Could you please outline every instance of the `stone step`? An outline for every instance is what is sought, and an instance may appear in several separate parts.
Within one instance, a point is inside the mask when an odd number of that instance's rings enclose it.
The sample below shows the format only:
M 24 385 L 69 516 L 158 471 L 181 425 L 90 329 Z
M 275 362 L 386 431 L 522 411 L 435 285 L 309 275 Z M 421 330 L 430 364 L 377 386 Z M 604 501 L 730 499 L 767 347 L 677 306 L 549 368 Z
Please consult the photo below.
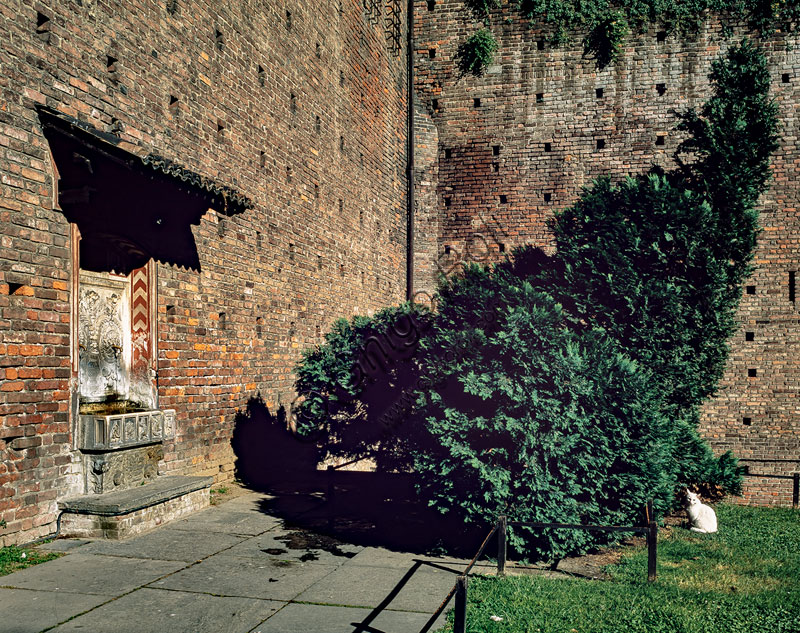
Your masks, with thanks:
M 210 500 L 210 488 L 213 483 L 213 477 L 191 476 L 165 476 L 138 487 L 102 494 L 84 495 L 61 500 L 58 504 L 63 513 L 61 517 L 61 536 L 68 537 L 121 539 L 140 534 L 209 506 Z

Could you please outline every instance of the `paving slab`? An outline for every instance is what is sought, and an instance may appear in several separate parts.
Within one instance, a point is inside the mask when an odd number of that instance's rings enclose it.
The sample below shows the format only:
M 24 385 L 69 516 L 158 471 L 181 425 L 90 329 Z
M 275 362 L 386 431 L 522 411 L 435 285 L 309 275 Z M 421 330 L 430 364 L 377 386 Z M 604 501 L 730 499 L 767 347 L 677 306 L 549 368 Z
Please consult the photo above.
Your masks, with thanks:
M 0 633 L 37 633 L 95 607 L 109 600 L 107 596 L 18 589 L 0 589 Z
M 199 530 L 230 534 L 253 535 L 260 534 L 281 525 L 282 520 L 264 513 L 260 508 L 259 502 L 263 495 L 247 495 L 195 514 L 187 518 L 172 522 L 166 527 L 170 529 L 185 530 Z
M 248 539 L 227 550 L 226 554 L 233 556 L 241 556 L 253 559 L 272 558 L 305 562 L 318 562 L 338 566 L 353 558 L 361 551 L 363 547 L 345 543 L 333 538 L 303 529 L 276 528 L 268 532 L 256 537 Z
M 36 546 L 36 549 L 44 551 L 64 552 L 68 552 L 92 542 L 91 540 L 81 539 L 64 538 L 40 544 Z
M 425 561 L 457 570 L 463 570 L 470 561 L 451 557 L 435 557 L 402 552 L 397 552 L 375 547 L 364 547 L 348 561 L 347 565 L 357 565 L 383 567 L 393 567 L 407 569 L 417 560 Z
M 252 633 L 353 633 L 357 628 L 353 625 L 361 622 L 371 614 L 370 609 L 292 603 L 286 606 L 255 629 Z M 370 624 L 371 629 L 388 633 L 414 633 L 422 628 L 429 618 L 427 614 L 384 610 Z M 432 631 L 444 625 L 445 619 L 441 615 Z
M 378 605 L 391 593 L 400 588 L 390 605 L 391 609 L 433 613 L 455 583 L 456 573 L 423 565 L 409 565 L 407 569 L 392 567 L 381 567 L 353 565 L 348 564 L 340 567 L 313 585 L 297 597 L 297 601 L 352 606 L 374 607 Z M 402 581 L 406 582 L 400 587 Z
M 102 632 L 125 633 L 241 633 L 247 633 L 283 606 L 282 602 L 205 595 L 199 596 L 195 593 L 190 593 L 144 588 L 131 593 L 53 629 L 52 633 L 98 633 Z
M 114 540 L 98 540 L 82 547 L 80 553 L 86 553 L 135 558 L 192 562 L 199 561 L 242 542 L 246 537 L 221 533 L 183 530 L 173 530 L 166 527 L 150 533 L 120 541 Z
M 0 586 L 43 591 L 116 596 L 151 582 L 187 566 L 183 562 L 140 559 L 132 559 L 81 553 L 80 550 L 60 558 L 28 568 L 0 578 Z
M 293 599 L 303 591 L 332 572 L 336 567 L 329 565 L 314 563 L 303 563 L 296 561 L 284 561 L 270 558 L 254 561 L 239 557 L 219 554 L 154 583 L 150 587 L 158 588 L 210 593 L 214 595 L 244 597 L 288 601 Z

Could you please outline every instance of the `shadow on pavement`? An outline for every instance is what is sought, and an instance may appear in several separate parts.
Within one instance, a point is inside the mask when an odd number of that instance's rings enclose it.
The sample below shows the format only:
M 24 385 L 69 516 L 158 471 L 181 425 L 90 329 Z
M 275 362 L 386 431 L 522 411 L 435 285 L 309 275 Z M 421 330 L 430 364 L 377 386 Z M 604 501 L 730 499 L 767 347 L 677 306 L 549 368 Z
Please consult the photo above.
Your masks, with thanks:
M 246 411 L 237 414 L 232 442 L 236 458 L 237 475 L 249 488 L 271 495 L 260 504 L 263 512 L 283 518 L 289 527 L 304 528 L 349 543 L 366 546 L 378 546 L 397 551 L 455 556 L 471 558 L 482 540 L 486 529 L 467 525 L 456 516 L 443 515 L 428 507 L 416 495 L 413 476 L 408 474 L 344 471 L 317 471 L 315 446 L 298 440 L 286 430 L 286 419 L 281 409 L 273 416 L 262 400 L 253 398 L 248 404 Z

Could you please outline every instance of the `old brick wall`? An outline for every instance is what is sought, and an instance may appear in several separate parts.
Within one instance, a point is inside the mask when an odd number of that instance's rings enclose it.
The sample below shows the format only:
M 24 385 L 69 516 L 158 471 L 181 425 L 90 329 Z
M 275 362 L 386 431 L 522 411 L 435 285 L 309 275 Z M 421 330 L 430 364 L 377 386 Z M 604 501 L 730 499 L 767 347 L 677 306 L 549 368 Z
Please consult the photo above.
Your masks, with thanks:
M 41 103 L 105 130 L 117 128 L 126 147 L 137 154 L 155 152 L 250 197 L 256 207 L 231 218 L 211 209 L 193 230 L 200 258 L 200 271 L 158 265 L 158 389 L 161 407 L 177 409 L 177 438 L 166 446 L 165 471 L 231 477 L 234 458 L 230 444 L 235 414 L 260 395 L 273 415 L 294 398 L 292 369 L 303 350 L 319 342 L 333 320 L 401 301 L 405 293 L 406 98 L 405 15 L 388 22 L 356 0 L 293 0 L 218 2 L 163 0 L 40 2 L 12 0 L 0 6 L 0 280 L 0 517 L 2 544 L 33 539 L 53 530 L 57 498 L 79 488 L 79 465 L 72 443 L 69 407 L 70 347 L 70 271 L 69 225 L 53 204 L 53 176 L 34 106 Z
M 615 178 L 648 169 L 652 163 L 668 167 L 679 140 L 672 111 L 700 105 L 708 93 L 707 75 L 712 61 L 745 31 L 741 28 L 729 38 L 724 37 L 718 20 L 712 18 L 695 38 L 664 37 L 658 26 L 630 39 L 618 63 L 599 70 L 592 59 L 584 57 L 578 33 L 573 44 L 555 49 L 547 42 L 548 34 L 509 14 L 492 14 L 492 29 L 499 43 L 499 54 L 483 78 L 459 77 L 453 61 L 458 44 L 479 26 L 459 1 L 416 2 L 415 64 L 417 97 L 436 127 L 438 157 L 435 168 L 426 167 L 437 196 L 418 213 L 439 217 L 438 260 L 445 273 L 465 260 L 496 259 L 516 245 L 529 243 L 550 248 L 545 218 L 574 201 L 582 188 L 603 173 Z M 732 341 L 732 354 L 717 397 L 705 406 L 702 430 L 717 453 L 731 449 L 755 472 L 788 474 L 800 469 L 800 323 L 794 289 L 790 292 L 790 272 L 800 268 L 800 190 L 795 181 L 800 155 L 796 109 L 800 98 L 800 55 L 797 35 L 776 35 L 764 44 L 773 76 L 773 95 L 780 108 L 783 141 L 774 162 L 774 183 L 761 201 L 761 237 L 749 289 L 743 296 L 739 316 L 741 329 Z M 786 503 L 791 500 L 791 480 L 746 479 L 745 501 L 758 504 Z M 418 286 L 432 286 L 433 278 L 419 279 Z

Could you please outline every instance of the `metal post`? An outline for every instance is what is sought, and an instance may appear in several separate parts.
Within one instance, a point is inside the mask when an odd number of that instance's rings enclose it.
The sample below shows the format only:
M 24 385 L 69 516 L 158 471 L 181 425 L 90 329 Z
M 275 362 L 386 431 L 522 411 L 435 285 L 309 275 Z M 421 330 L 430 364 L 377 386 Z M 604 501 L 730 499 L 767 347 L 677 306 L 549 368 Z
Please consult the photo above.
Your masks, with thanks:
M 327 491 L 326 498 L 329 502 L 333 498 L 335 489 L 333 480 L 334 470 L 335 470 L 333 465 L 328 465 L 326 471 L 327 487 Z
M 497 532 L 498 536 L 497 571 L 497 576 L 501 577 L 505 575 L 505 571 L 507 552 L 507 515 L 501 515 L 498 520 L 498 528 Z
M 792 505 L 793 509 L 797 509 L 800 502 L 800 472 L 795 472 L 792 476 L 793 482 Z
M 653 511 L 653 503 L 651 499 L 647 503 L 648 530 L 647 535 L 648 559 L 648 581 L 653 583 L 656 579 L 657 549 L 657 534 L 658 530 Z
M 466 616 L 467 594 L 467 576 L 458 576 L 456 583 L 454 618 L 454 633 L 466 633 Z
M 334 498 L 335 487 L 334 482 L 334 474 L 335 470 L 332 465 L 328 465 L 326 471 L 326 483 L 327 485 L 325 511 L 328 518 L 326 522 L 328 531 L 332 531 L 334 527 L 334 514 L 332 505 Z

